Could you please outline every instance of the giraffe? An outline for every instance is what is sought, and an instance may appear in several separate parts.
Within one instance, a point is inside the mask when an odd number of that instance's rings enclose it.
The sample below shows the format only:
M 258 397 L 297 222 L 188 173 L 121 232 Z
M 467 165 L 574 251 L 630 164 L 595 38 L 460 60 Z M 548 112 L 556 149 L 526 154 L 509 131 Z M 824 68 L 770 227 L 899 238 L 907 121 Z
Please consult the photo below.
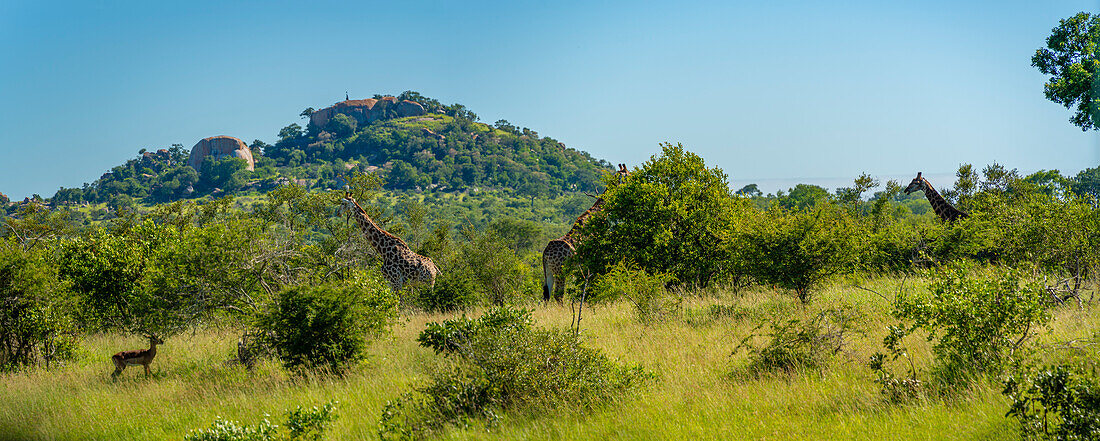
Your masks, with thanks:
M 906 195 L 918 190 L 922 190 L 937 215 L 945 222 L 951 222 L 968 217 L 969 214 L 956 208 L 946 201 L 942 195 L 934 189 L 928 181 L 921 176 L 921 171 L 917 175 L 904 190 Z
M 600 210 L 604 201 L 601 197 L 597 197 L 593 205 L 578 217 L 569 231 L 560 238 L 551 240 L 545 248 L 542 255 L 544 275 L 543 300 L 548 303 L 552 294 L 560 302 L 564 295 L 563 265 L 567 259 L 575 254 L 575 245 L 578 240 L 578 232 L 588 218 Z M 620 183 L 623 176 L 630 174 L 625 165 L 620 163 L 618 172 Z
M 425 282 L 434 288 L 435 280 L 440 273 L 434 262 L 430 258 L 416 254 L 403 240 L 381 228 L 369 217 L 365 211 L 351 196 L 350 192 L 346 192 L 343 202 L 345 211 L 354 217 L 358 225 L 371 244 L 382 257 L 383 263 L 381 270 L 396 294 L 408 282 Z

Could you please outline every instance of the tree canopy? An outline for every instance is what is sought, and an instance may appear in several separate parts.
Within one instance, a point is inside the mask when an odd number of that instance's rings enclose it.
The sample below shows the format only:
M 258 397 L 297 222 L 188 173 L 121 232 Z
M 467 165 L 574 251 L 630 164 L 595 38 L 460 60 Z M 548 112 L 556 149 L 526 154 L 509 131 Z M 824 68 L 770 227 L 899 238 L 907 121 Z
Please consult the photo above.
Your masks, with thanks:
M 1032 65 L 1036 67 L 1043 73 L 1051 76 L 1044 86 L 1046 98 L 1076 112 L 1069 120 L 1084 131 L 1100 129 L 1100 99 L 1097 95 L 1096 73 L 1100 68 L 1100 60 L 1097 53 L 1100 36 L 1100 16 L 1082 12 L 1061 21 L 1046 40 L 1046 47 L 1038 49 L 1032 59 Z

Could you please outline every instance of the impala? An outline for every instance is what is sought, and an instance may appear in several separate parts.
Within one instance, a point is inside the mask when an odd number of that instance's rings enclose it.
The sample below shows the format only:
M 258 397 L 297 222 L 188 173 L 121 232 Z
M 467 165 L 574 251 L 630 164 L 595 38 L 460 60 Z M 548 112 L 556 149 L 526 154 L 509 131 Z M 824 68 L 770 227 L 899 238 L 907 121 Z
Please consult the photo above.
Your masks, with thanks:
M 116 368 L 112 375 L 113 378 L 118 376 L 128 366 L 143 365 L 147 377 L 150 373 L 149 366 L 156 355 L 156 346 L 164 341 L 153 335 L 147 335 L 150 345 L 149 349 L 142 349 L 125 351 L 119 352 L 112 356 L 112 360 Z

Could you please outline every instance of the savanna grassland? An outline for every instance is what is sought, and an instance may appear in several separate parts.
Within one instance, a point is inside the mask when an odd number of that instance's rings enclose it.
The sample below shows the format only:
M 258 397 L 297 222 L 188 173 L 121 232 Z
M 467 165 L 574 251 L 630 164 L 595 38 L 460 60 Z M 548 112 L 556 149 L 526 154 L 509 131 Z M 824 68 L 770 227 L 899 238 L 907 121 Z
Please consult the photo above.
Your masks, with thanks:
M 807 184 L 765 195 L 753 183 L 734 191 L 725 172 L 681 144 L 666 143 L 643 164 L 614 166 L 505 119 L 486 125 L 471 110 L 406 91 L 397 97 L 375 96 L 419 112 L 338 113 L 342 105 L 300 113 L 310 124 L 284 126 L 274 144 L 239 141 L 233 155 L 188 157 L 182 146 L 146 151 L 86 185 L 14 202 L 0 196 L 0 441 L 158 439 L 197 441 L 500 439 L 1021 439 L 1100 440 L 1100 278 L 1100 166 L 1072 175 L 1045 169 L 1027 175 L 1000 165 L 960 164 L 954 182 L 929 182 L 919 171 L 908 185 L 863 174 L 835 191 Z M 1094 74 L 1100 17 L 1085 12 L 1061 21 L 1031 63 L 1047 76 L 1046 97 L 1077 112 L 1070 122 L 1086 130 L 1096 129 Z M 151 376 L 139 366 L 112 373 L 125 360 L 151 366 Z M 159 349 L 117 353 L 160 343 Z
M 900 289 L 919 289 L 925 280 L 892 278 L 838 282 L 822 290 L 814 306 L 803 306 L 789 294 L 767 289 L 710 293 L 706 297 L 686 296 L 682 318 L 647 325 L 640 323 L 626 301 L 587 310 L 581 326 L 584 342 L 623 362 L 638 364 L 657 375 L 649 386 L 588 412 L 532 408 L 507 414 L 496 427 L 487 428 L 476 420 L 468 426 L 448 429 L 441 439 L 1017 439 L 1020 435 L 1015 421 L 1004 417 L 1009 404 L 998 383 L 982 382 L 949 397 L 921 397 L 900 405 L 887 402 L 867 365 L 868 356 L 880 349 L 885 327 L 892 322 L 889 302 L 853 284 L 888 294 Z M 92 335 L 83 339 L 79 356 L 68 366 L 51 370 L 37 369 L 4 375 L 0 412 L 0 438 L 71 440 L 116 439 L 179 439 L 191 429 L 205 427 L 219 416 L 253 425 L 269 413 L 276 420 L 285 409 L 337 400 L 339 417 L 330 428 L 329 439 L 375 439 L 382 406 L 412 385 L 423 382 L 427 371 L 442 361 L 430 351 L 417 345 L 414 339 L 427 322 L 449 318 L 446 314 L 404 313 L 391 333 L 371 343 L 366 360 L 343 376 L 290 374 L 275 362 L 264 362 L 250 372 L 235 362 L 237 330 L 205 328 L 178 335 L 162 346 L 149 379 L 132 367 L 117 382 L 111 381 L 108 355 L 119 348 L 140 345 L 140 340 L 116 335 Z M 757 374 L 746 371 L 746 352 L 733 350 L 759 323 L 780 317 L 808 317 L 820 309 L 844 306 L 862 315 L 842 352 L 823 369 Z M 1095 306 L 1059 308 L 1038 343 L 1091 339 L 1100 331 Z M 573 316 L 568 306 L 536 307 L 533 315 L 538 326 L 569 326 Z M 927 342 L 915 337 L 912 350 L 918 366 L 931 363 Z M 716 314 L 712 304 L 730 306 L 738 314 Z M 1050 348 L 1052 358 L 1066 355 Z

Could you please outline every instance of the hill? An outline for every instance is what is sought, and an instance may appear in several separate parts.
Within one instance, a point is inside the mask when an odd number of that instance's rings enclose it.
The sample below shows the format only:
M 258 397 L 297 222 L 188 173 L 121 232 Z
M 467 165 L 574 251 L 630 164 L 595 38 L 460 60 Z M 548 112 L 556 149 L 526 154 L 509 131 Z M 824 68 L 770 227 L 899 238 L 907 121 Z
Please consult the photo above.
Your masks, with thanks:
M 60 204 L 106 203 L 110 206 L 127 206 L 136 202 L 155 203 L 208 196 L 242 195 L 292 183 L 318 189 L 343 187 L 344 177 L 354 172 L 375 173 L 384 178 L 387 190 L 460 192 L 469 189 L 501 189 L 517 195 L 529 197 L 554 197 L 570 191 L 595 191 L 600 171 L 611 167 L 609 163 L 527 128 L 520 128 L 503 119 L 492 125 L 479 122 L 477 115 L 460 104 L 446 105 L 408 90 L 397 97 L 378 95 L 370 99 L 344 101 L 320 110 L 308 108 L 299 115 L 310 120 L 305 128 L 294 122 L 280 130 L 273 145 L 257 139 L 248 145 L 253 163 L 241 158 L 249 155 L 215 155 L 197 145 L 189 153 L 181 143 L 154 151 L 140 150 L 138 156 L 104 173 L 100 178 L 79 188 L 61 188 L 49 202 Z M 200 149 L 208 156 L 194 157 Z

